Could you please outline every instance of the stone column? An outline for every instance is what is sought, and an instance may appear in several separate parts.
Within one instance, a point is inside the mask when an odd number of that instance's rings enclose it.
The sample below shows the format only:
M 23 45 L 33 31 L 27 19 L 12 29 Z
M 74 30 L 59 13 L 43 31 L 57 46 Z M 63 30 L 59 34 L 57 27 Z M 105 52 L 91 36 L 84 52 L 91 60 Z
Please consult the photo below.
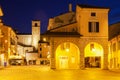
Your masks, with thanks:
M 50 49 L 51 53 L 51 58 L 50 63 L 51 69 L 55 69 L 56 68 L 55 65 L 55 52 L 54 48 L 55 50 L 55 45 L 53 40 L 52 39 L 50 43 L 51 47 L 51 51 Z
M 82 47 L 80 50 L 80 69 L 85 69 L 85 65 L 84 58 L 84 49 Z
M 102 69 L 108 69 L 108 46 L 106 46 L 108 45 L 104 46 L 103 50 L 104 49 L 103 59 L 103 62 Z

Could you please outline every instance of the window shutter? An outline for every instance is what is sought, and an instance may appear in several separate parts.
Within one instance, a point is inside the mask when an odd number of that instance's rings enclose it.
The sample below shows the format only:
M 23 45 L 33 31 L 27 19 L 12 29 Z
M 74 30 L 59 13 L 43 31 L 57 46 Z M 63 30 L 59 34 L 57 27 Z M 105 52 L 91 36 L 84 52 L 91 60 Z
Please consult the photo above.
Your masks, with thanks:
M 91 31 L 92 33 L 92 23 L 90 21 L 88 25 L 89 29 L 88 27 L 90 33 Z
M 99 32 L 99 22 L 96 22 L 96 32 Z

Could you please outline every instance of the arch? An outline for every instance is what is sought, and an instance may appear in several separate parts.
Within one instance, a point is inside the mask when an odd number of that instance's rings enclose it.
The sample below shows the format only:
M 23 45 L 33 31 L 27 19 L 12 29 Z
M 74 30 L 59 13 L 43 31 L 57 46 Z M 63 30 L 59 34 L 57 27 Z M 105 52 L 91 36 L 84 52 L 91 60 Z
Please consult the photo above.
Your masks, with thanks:
M 79 48 L 77 47 L 78 46 L 71 42 L 64 42 L 60 44 L 59 44 L 56 49 L 55 54 L 55 58 L 56 62 L 55 60 L 56 64 L 56 69 L 78 69 L 79 67 L 80 59 L 80 55 L 79 57 L 80 53 Z
M 84 50 L 85 56 L 84 54 L 85 58 L 85 67 L 89 68 L 93 68 L 93 67 L 97 68 L 101 68 L 101 67 L 103 63 L 103 47 L 99 44 L 95 42 L 91 42 L 88 44 L 87 45 Z

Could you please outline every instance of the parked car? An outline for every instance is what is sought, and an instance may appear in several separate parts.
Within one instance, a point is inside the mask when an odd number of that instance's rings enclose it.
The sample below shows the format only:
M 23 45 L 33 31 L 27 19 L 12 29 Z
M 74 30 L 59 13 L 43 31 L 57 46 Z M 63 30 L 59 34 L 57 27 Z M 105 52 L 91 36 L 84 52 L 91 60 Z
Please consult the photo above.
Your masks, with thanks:
M 10 59 L 9 61 L 10 65 L 23 65 L 24 61 L 23 59 Z

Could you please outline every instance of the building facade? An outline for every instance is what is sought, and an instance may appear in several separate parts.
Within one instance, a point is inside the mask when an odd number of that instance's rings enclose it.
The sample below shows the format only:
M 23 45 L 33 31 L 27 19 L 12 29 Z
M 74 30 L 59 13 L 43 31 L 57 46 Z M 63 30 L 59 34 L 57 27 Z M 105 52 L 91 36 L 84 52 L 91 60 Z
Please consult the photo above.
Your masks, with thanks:
M 120 69 L 120 22 L 110 25 L 109 30 L 109 53 L 108 57 L 109 67 L 111 69 Z
M 118 53 L 115 53 L 108 51 L 110 46 L 113 44 L 115 39 L 119 40 L 117 39 L 119 38 L 112 38 L 108 43 L 108 16 L 109 8 L 100 7 L 85 5 L 77 5 L 76 7 L 76 11 L 72 11 L 72 6 L 73 5 L 69 4 L 69 11 L 67 12 L 51 18 L 49 19 L 47 31 L 43 34 L 40 35 L 40 21 L 38 20 L 33 20 L 32 23 L 32 29 L 31 34 L 17 34 L 18 38 L 16 36 L 15 32 L 8 26 L 3 25 L 3 23 L 0 23 L 0 27 L 1 31 L 0 37 L 1 45 L 4 45 L 0 48 L 8 52 L 6 52 L 2 51 L 5 53 L 0 53 L 1 58 L 0 58 L 3 62 L 7 61 L 8 63 L 9 55 L 15 55 L 17 54 L 25 58 L 28 64 L 50 64 L 51 69 L 76 69 L 95 68 L 108 69 L 109 66 L 109 68 L 119 66 L 119 65 Z M 3 15 L 0 11 L 0 16 Z M 112 54 L 107 54 L 110 52 Z M 117 44 L 113 45 L 116 46 L 116 45 Z M 109 47 L 108 45 L 109 42 Z
M 103 69 L 108 69 L 108 13 L 109 9 L 107 8 L 99 7 L 84 5 L 77 5 L 76 8 L 76 12 L 72 11 L 71 4 L 69 6 L 69 12 L 59 15 L 49 19 L 48 29 L 47 32 L 44 33 L 43 36 L 49 39 L 51 50 L 50 48 L 51 62 L 51 68 L 54 69 L 81 69 L 97 67 Z
M 45 38 L 40 37 L 44 40 L 40 40 L 38 46 L 38 53 L 39 61 L 41 65 L 50 65 L 50 50 L 51 48 L 49 43 L 47 39 Z
M 34 56 L 38 55 L 38 43 L 40 39 L 40 21 L 38 20 L 33 20 L 32 23 L 32 28 L 31 26 L 32 30 L 31 33 L 28 34 L 20 33 L 17 34 L 18 38 L 18 54 L 24 58 L 24 60 L 25 58 L 28 64 L 30 64 L 28 63 L 33 64 L 33 61 L 37 61 L 38 57 L 33 58 L 32 56 Z
M 1 65 L 4 66 L 8 66 L 9 64 L 9 59 L 16 55 L 18 55 L 17 50 L 17 36 L 14 30 L 9 26 L 3 24 L 1 19 L 0 25 L 1 35 L 2 35 L 0 39 L 0 47 L 1 59 L 0 57 L 1 61 Z

